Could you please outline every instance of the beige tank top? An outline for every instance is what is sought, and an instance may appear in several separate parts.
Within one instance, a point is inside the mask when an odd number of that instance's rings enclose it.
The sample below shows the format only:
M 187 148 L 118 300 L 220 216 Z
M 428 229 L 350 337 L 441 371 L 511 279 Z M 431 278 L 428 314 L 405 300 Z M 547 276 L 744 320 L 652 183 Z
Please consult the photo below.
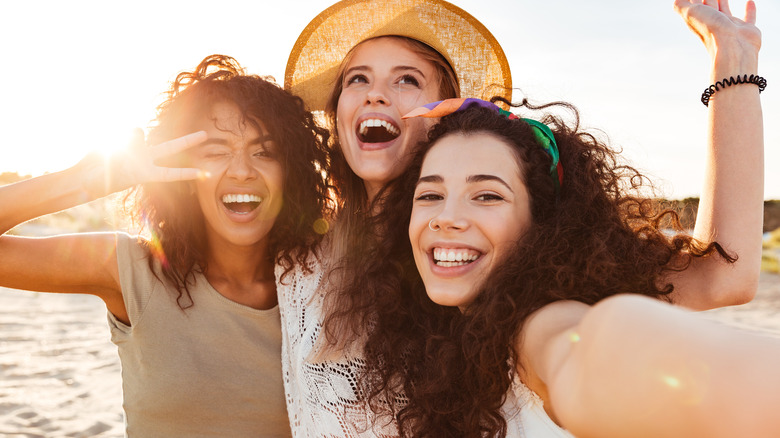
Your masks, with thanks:
M 127 326 L 109 314 L 112 340 L 118 347 L 122 368 L 126 432 L 129 437 L 258 437 L 287 437 L 291 435 L 285 404 L 281 365 L 281 331 L 278 307 L 268 310 L 257 310 L 234 302 L 221 295 L 200 274 L 191 288 L 192 306 L 182 310 L 176 302 L 177 292 L 164 282 L 158 264 L 151 271 L 148 264 L 148 252 L 144 240 L 118 233 L 117 254 L 122 289 L 131 325 Z

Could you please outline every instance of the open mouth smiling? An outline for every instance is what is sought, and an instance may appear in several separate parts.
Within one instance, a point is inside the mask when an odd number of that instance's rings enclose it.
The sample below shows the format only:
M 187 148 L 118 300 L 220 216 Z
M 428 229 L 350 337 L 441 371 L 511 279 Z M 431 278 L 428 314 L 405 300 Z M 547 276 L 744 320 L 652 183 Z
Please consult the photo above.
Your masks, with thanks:
M 228 195 L 223 195 L 221 200 L 224 206 L 231 212 L 239 214 L 247 214 L 258 208 L 264 199 L 259 196 L 251 194 L 226 194 Z
M 362 121 L 358 126 L 356 131 L 358 140 L 364 143 L 383 143 L 391 141 L 397 138 L 400 134 L 400 128 L 391 121 L 375 118 L 371 118 Z
M 454 267 L 467 265 L 477 260 L 481 256 L 480 252 L 474 250 L 462 248 L 461 249 L 445 248 L 433 248 L 433 260 L 435 265 L 442 267 Z

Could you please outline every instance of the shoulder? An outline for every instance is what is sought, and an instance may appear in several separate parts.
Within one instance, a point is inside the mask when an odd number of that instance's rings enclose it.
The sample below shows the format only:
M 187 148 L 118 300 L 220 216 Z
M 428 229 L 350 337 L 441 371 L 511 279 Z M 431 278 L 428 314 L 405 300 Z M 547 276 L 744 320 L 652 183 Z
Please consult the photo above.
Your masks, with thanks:
M 117 232 L 112 234 L 114 234 L 116 241 L 117 254 L 120 255 L 127 256 L 131 255 L 135 258 L 143 257 L 144 258 L 148 258 L 151 254 L 151 250 L 152 246 L 150 241 L 144 237 L 139 235 L 133 235 L 122 232 Z
M 566 300 L 552 303 L 545 306 L 531 314 L 527 319 L 522 329 L 522 335 L 519 341 L 519 346 L 526 346 L 537 347 L 540 343 L 545 343 L 551 339 L 577 326 L 591 306 L 576 301 Z
M 515 346 L 519 362 L 517 368 L 521 379 L 528 388 L 539 396 L 546 404 L 551 417 L 556 417 L 552 411 L 547 386 L 557 373 L 559 367 L 570 353 L 572 343 L 577 339 L 576 328 L 589 309 L 588 305 L 575 301 L 557 301 L 545 306 L 530 315 L 523 326 Z

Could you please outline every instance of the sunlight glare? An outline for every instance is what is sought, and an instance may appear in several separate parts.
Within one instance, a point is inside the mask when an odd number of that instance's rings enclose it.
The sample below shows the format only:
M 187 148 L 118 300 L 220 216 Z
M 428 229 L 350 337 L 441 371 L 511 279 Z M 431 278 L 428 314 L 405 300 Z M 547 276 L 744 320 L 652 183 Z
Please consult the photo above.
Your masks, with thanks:
M 681 383 L 679 379 L 675 377 L 671 376 L 662 376 L 662 380 L 665 384 L 671 388 L 676 389 L 680 387 Z
M 112 134 L 106 133 L 104 138 L 111 139 L 92 146 L 92 148 L 86 153 L 97 153 L 107 160 L 116 154 L 129 148 L 134 140 L 135 134 L 134 130 L 120 130 Z

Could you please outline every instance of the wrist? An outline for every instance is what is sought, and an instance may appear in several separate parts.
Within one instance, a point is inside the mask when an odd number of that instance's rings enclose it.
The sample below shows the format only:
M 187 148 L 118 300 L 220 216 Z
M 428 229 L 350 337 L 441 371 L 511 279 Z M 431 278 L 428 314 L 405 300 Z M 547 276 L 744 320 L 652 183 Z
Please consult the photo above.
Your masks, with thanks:
M 729 40 L 715 45 L 711 51 L 712 63 L 712 67 L 710 77 L 711 82 L 721 80 L 725 77 L 748 74 L 749 75 L 758 73 L 758 48 L 750 44 L 739 41 Z
M 104 166 L 101 165 L 102 157 L 97 154 L 91 154 L 83 159 L 68 171 L 73 172 L 78 181 L 81 195 L 86 201 L 94 200 L 107 195 L 106 190 Z
M 705 89 L 702 95 L 701 100 L 705 106 L 709 106 L 709 102 L 712 96 L 718 91 L 724 88 L 731 86 L 745 84 L 752 84 L 757 86 L 759 94 L 765 89 L 767 82 L 764 77 L 752 74 L 744 74 L 742 75 L 730 76 L 714 83 Z

